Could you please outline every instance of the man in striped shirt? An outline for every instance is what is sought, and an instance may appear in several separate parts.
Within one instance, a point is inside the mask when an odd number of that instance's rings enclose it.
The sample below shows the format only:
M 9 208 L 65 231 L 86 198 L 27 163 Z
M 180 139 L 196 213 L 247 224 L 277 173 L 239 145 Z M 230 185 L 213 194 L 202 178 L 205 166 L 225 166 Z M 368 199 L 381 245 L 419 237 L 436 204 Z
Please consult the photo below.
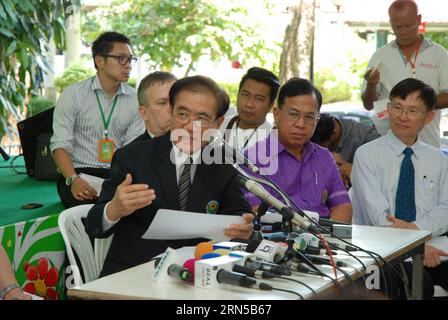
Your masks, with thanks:
M 94 203 L 99 195 L 89 182 L 78 175 L 82 173 L 104 178 L 108 178 L 110 165 L 114 150 L 132 141 L 145 130 L 143 121 L 138 112 L 138 104 L 136 91 L 127 84 L 133 64 L 136 60 L 132 55 L 129 39 L 124 35 L 114 32 L 106 32 L 99 36 L 92 44 L 92 55 L 97 73 L 94 77 L 67 87 L 57 101 L 54 114 L 53 127 L 54 134 L 51 140 L 51 148 L 55 162 L 61 174 L 61 178 L 58 182 L 58 192 L 65 207 L 70 207 L 87 203 Z

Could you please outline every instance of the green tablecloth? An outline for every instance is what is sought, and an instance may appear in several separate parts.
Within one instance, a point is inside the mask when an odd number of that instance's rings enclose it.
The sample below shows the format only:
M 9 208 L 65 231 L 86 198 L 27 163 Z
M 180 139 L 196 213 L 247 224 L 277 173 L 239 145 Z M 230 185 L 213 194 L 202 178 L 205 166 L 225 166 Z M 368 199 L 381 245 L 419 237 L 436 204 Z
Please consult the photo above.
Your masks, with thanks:
M 0 226 L 16 223 L 22 221 L 26 221 L 55 214 L 61 213 L 64 209 L 57 193 L 56 182 L 50 181 L 39 181 L 29 177 L 25 174 L 18 174 L 10 168 L 11 159 L 6 162 L 2 159 L 0 161 Z M 28 203 L 42 203 L 43 207 L 35 209 L 21 209 L 22 205 Z M 18 166 L 24 166 L 16 168 L 21 172 L 25 172 L 24 162 L 22 156 L 13 163 Z

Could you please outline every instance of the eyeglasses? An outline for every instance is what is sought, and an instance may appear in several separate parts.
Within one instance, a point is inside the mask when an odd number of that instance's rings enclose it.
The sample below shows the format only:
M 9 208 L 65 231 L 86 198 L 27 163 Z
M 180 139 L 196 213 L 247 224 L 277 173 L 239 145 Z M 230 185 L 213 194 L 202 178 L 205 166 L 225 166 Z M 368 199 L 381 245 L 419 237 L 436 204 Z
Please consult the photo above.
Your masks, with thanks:
M 410 119 L 416 119 L 426 114 L 426 112 L 421 111 L 414 108 L 411 108 L 407 109 L 400 106 L 396 104 L 391 103 L 387 103 L 390 109 L 390 113 L 396 116 L 402 115 L 403 113 L 407 115 Z
M 321 117 L 317 114 L 313 113 L 303 113 L 297 112 L 293 110 L 286 111 L 287 120 L 294 122 L 296 122 L 301 118 L 302 118 L 305 125 L 314 125 L 320 118 Z
M 187 113 L 182 111 L 178 111 L 174 113 L 173 114 L 173 118 L 178 122 L 184 125 L 188 124 L 190 121 L 195 122 L 199 122 L 202 128 L 203 127 L 207 127 L 211 125 L 211 124 L 215 122 L 215 120 L 212 120 L 204 116 L 200 116 L 196 119 L 194 119 Z
M 134 66 L 137 61 L 137 58 L 132 56 L 128 56 L 110 55 L 104 55 L 104 57 L 108 57 L 115 58 L 119 64 L 124 66 L 125 65 L 128 63 L 132 66 Z

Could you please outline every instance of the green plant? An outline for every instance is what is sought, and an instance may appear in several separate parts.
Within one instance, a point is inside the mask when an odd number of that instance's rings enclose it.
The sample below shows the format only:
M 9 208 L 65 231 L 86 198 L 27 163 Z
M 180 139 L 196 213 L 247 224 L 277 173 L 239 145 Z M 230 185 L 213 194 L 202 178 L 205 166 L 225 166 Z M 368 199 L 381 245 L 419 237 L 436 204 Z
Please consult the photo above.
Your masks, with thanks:
M 226 91 L 230 98 L 230 105 L 232 106 L 236 106 L 238 91 L 239 87 L 239 83 L 219 83 L 219 85 L 222 89 Z
M 319 90 L 323 97 L 323 103 L 331 103 L 341 101 L 350 100 L 352 95 L 350 84 L 346 82 L 338 80 L 335 74 L 331 71 L 325 70 L 324 72 L 315 72 L 314 84 Z
M 37 94 L 42 87 L 43 74 L 48 68 L 46 53 L 50 51 L 50 45 L 53 40 L 58 50 L 63 50 L 65 46 L 65 35 L 64 20 L 80 6 L 80 0 L 57 0 L 47 1 L 25 0 L 1 0 L 0 5 L 0 137 L 5 133 L 15 132 L 15 124 L 10 122 L 11 118 L 16 121 L 22 120 L 25 109 L 25 99 L 32 93 Z
M 137 89 L 136 83 L 136 79 L 134 78 L 129 78 L 128 82 L 127 83 L 127 84 L 136 89 Z
M 218 7 L 210 0 L 113 0 L 110 6 L 101 8 L 87 13 L 84 19 L 83 30 L 83 35 L 87 43 L 91 43 L 99 34 L 107 30 L 118 30 L 130 37 L 135 55 L 148 57 L 146 64 L 155 69 L 170 70 L 174 67 L 187 66 L 185 76 L 195 69 L 197 63 L 202 56 L 206 56 L 212 61 L 219 61 L 226 57 L 229 61 L 239 60 L 243 65 L 247 63 L 265 65 L 269 57 L 276 56 L 273 60 L 277 61 L 278 43 L 267 42 L 254 19 L 250 19 L 251 12 L 235 0 L 228 0 L 228 5 Z
M 60 93 L 67 87 L 78 82 L 85 80 L 95 75 L 95 71 L 91 69 L 85 67 L 77 63 L 74 63 L 69 66 L 63 73 L 60 77 L 55 78 L 54 83 L 56 90 Z
M 50 108 L 54 106 L 55 102 L 54 100 L 48 98 L 37 96 L 32 98 L 31 98 L 29 103 L 28 106 L 28 112 L 27 116 L 29 117 L 37 114 Z

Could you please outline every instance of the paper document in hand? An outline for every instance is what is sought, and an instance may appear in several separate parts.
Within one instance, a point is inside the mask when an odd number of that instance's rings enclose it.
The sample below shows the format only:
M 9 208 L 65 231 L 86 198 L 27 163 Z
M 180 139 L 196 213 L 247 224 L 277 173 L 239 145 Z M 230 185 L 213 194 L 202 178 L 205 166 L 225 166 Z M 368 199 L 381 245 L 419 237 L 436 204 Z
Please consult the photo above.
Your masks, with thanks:
M 201 238 L 205 238 L 216 241 L 221 241 L 229 239 L 223 235 L 224 229 L 228 228 L 232 224 L 241 224 L 245 222 L 241 216 L 221 215 L 188 212 L 164 209 L 159 209 L 151 224 L 148 229 L 142 237 L 144 239 L 171 240 Z
M 97 196 L 99 196 L 102 188 L 102 185 L 105 179 L 83 173 L 82 172 L 79 176 L 84 180 L 88 182 L 96 191 L 97 192 Z

